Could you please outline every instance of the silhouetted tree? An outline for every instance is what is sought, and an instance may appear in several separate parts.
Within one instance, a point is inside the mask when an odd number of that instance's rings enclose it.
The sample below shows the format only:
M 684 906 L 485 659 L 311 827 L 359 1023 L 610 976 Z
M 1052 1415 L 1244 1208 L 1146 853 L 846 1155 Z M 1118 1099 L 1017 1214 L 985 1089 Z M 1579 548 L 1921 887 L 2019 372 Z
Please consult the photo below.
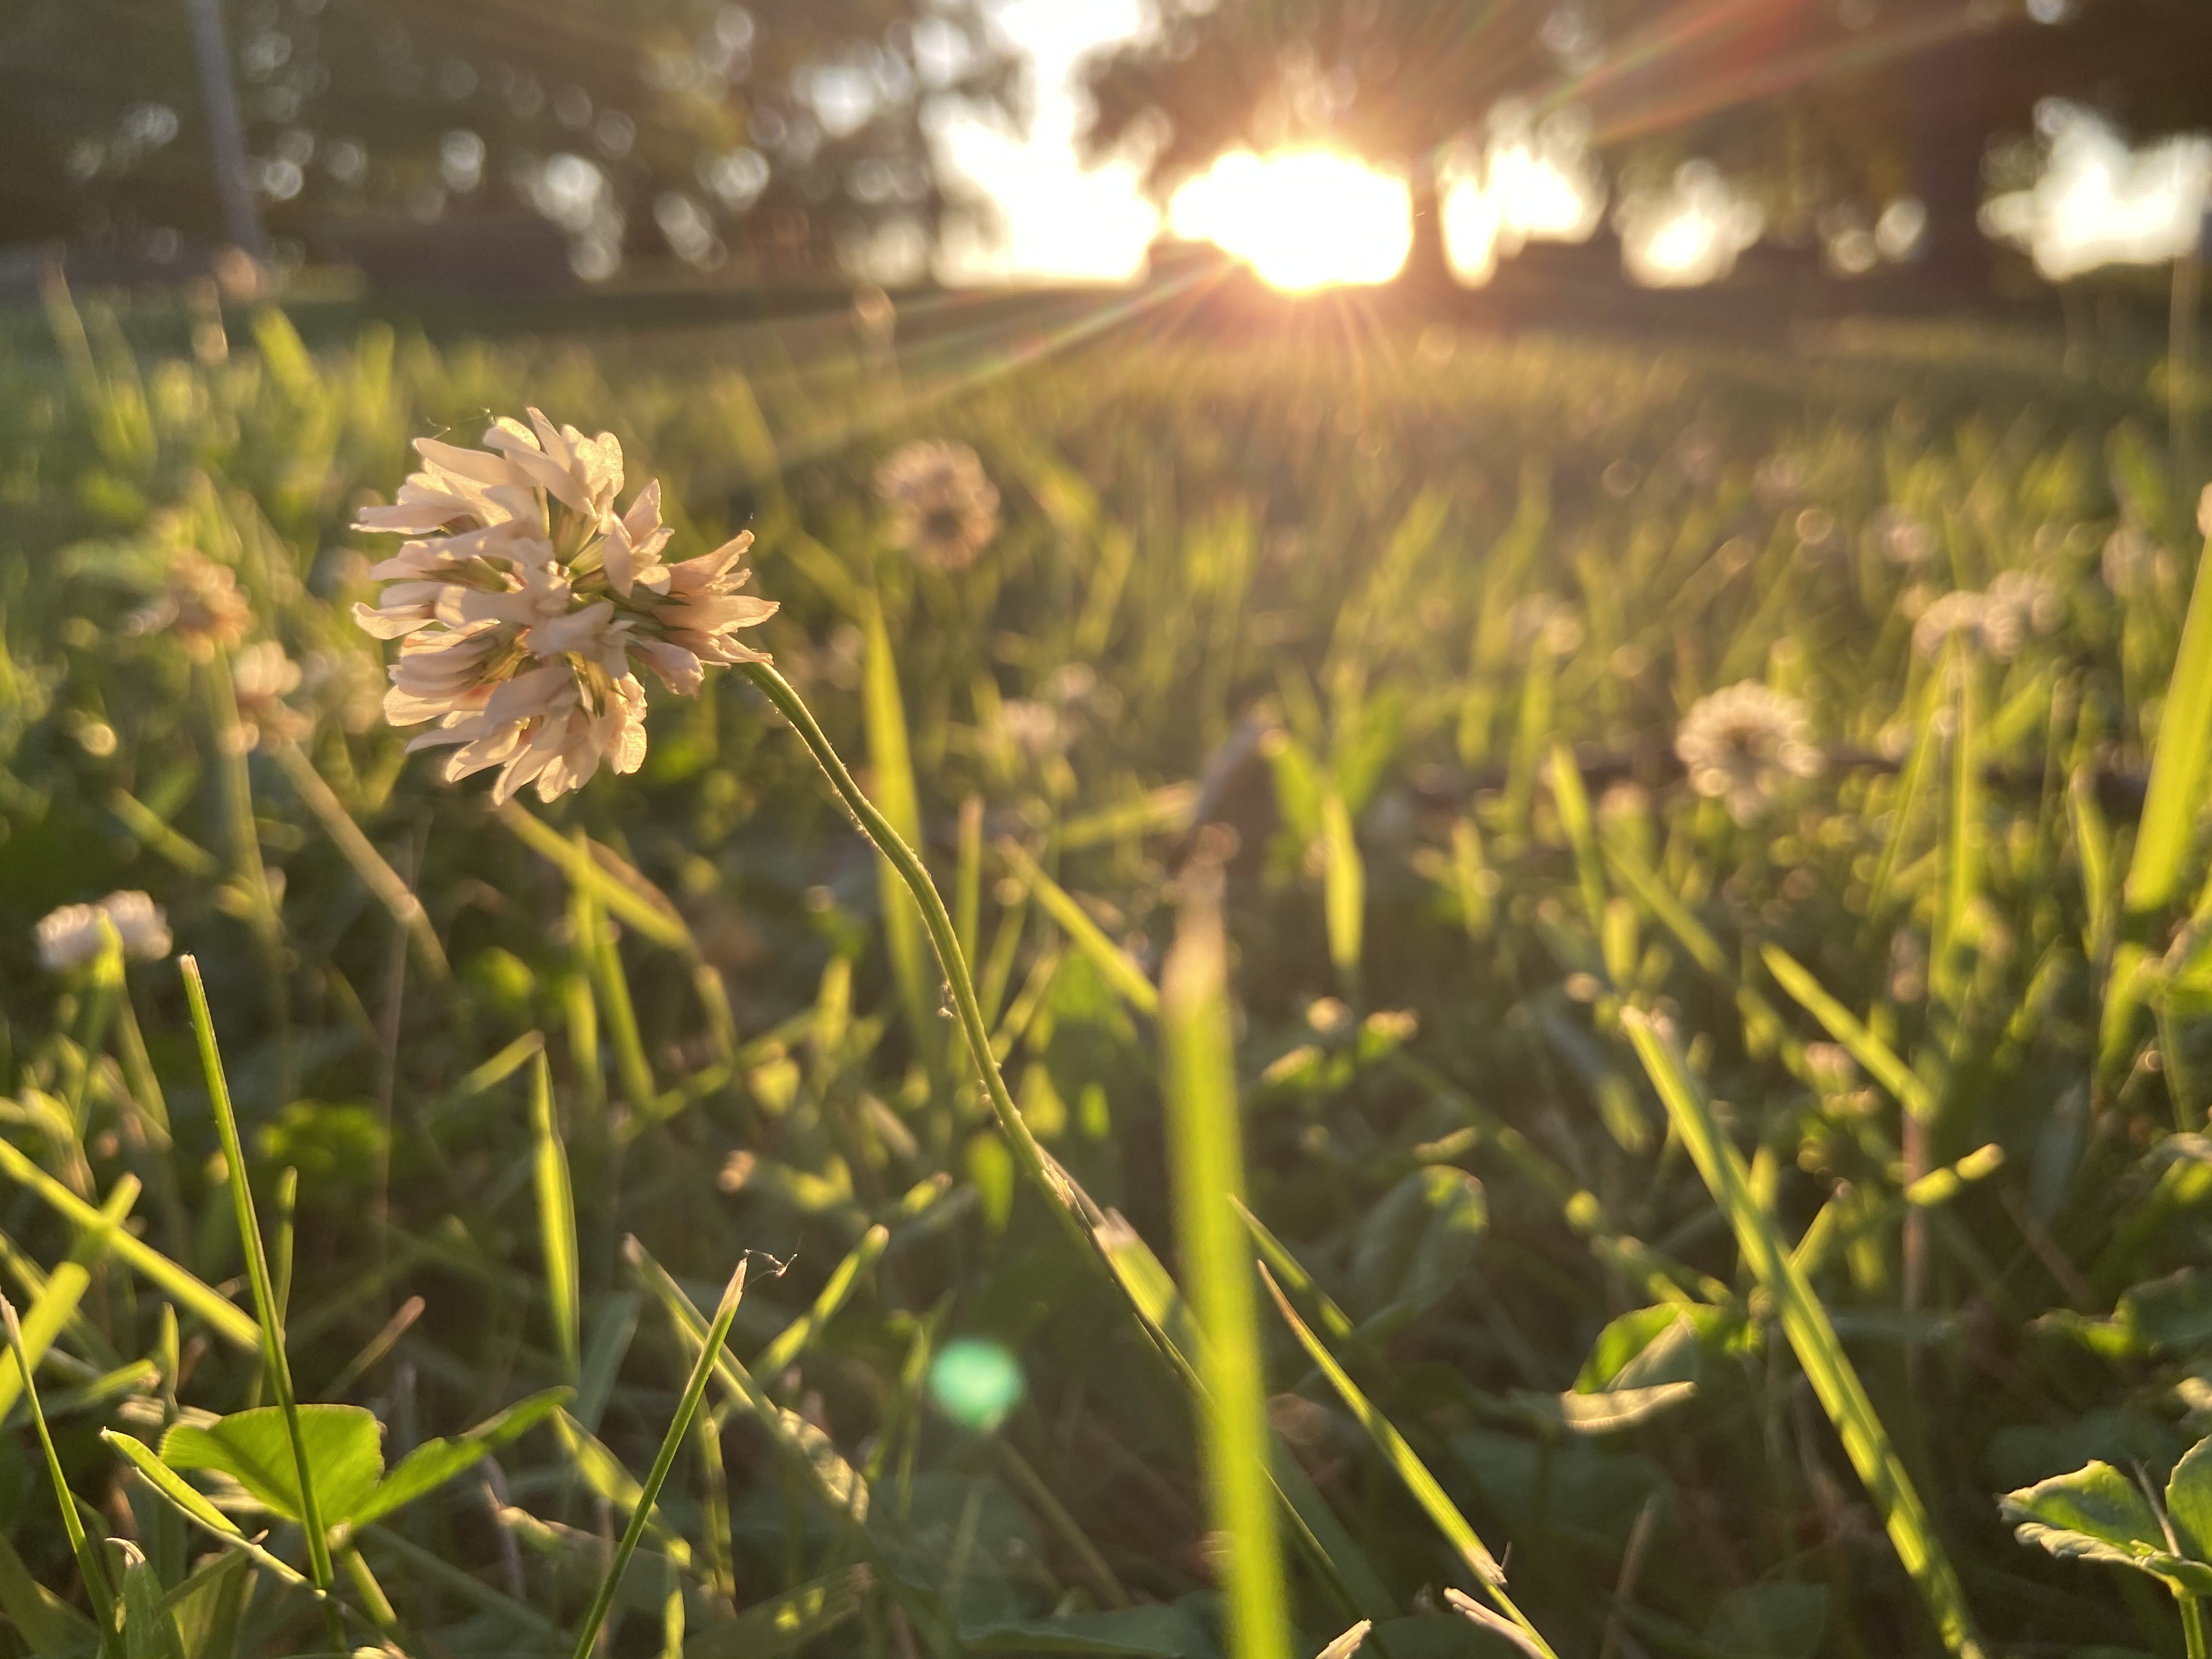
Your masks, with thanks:
M 923 136 L 924 112 L 941 100 L 1005 100 L 1012 69 L 971 0 L 226 0 L 228 40 L 246 125 L 249 168 L 273 235 L 308 240 L 334 218 L 406 215 L 421 221 L 533 210 L 560 223 L 586 272 L 621 252 L 672 253 L 706 266 L 728 257 L 780 273 L 819 272 L 889 236 L 921 252 L 951 210 Z M 183 0 L 14 0 L 0 23 L 0 242 L 60 235 L 130 245 L 171 233 L 213 238 L 220 222 Z

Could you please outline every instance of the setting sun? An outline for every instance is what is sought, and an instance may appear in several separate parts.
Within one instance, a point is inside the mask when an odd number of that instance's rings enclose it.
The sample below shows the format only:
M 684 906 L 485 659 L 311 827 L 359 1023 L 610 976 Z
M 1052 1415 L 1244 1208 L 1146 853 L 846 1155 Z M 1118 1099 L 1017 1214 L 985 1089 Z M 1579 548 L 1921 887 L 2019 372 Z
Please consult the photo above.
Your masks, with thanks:
M 1192 240 L 1209 240 L 1245 262 L 1271 287 L 1298 293 L 1333 285 L 1374 285 L 1389 281 L 1403 265 L 1412 242 L 1411 196 L 1405 180 L 1347 155 L 1323 150 L 1300 150 L 1260 156 L 1248 151 L 1231 152 L 1176 190 L 1168 213 L 1174 233 Z

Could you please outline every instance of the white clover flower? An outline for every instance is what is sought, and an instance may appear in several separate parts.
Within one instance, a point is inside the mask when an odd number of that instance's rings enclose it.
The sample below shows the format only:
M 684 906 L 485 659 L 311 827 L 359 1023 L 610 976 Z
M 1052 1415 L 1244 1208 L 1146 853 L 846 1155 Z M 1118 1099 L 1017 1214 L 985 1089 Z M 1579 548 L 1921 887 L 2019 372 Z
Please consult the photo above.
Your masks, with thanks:
M 1678 727 L 1674 747 L 1697 793 L 1725 801 L 1732 816 L 1741 823 L 1753 821 L 1770 804 L 1790 779 L 1817 776 L 1825 764 L 1802 703 L 1758 682 L 1746 681 L 1711 694 L 1694 703 Z
M 1048 702 L 1016 697 L 1000 702 L 991 726 L 994 738 L 1013 753 L 1033 765 L 1065 751 L 1068 733 L 1060 709 Z
M 1936 599 L 1916 617 L 1912 636 L 1914 647 L 1923 657 L 1934 658 L 1954 635 L 1964 635 L 1998 661 L 2008 661 L 2019 653 L 2030 634 L 2047 635 L 2063 618 L 2063 603 L 2060 590 L 2048 578 L 2027 571 L 2009 571 L 1998 575 L 1986 592 L 1954 592 Z
M 1884 557 L 1894 564 L 1908 567 L 1922 564 L 1934 555 L 1939 545 L 1934 528 L 1908 507 L 1893 504 L 1880 509 L 1869 521 L 1869 526 L 1877 540 Z
M 283 701 L 301 684 L 302 672 L 276 641 L 261 641 L 242 647 L 232 658 L 231 674 L 240 725 L 240 740 L 246 749 L 263 740 L 299 739 L 313 729 L 312 719 Z
M 127 960 L 156 961 L 168 956 L 173 944 L 164 911 L 142 890 L 115 891 L 94 904 L 77 903 L 60 907 L 40 920 L 34 930 L 40 961 L 49 971 L 61 973 L 82 967 L 96 959 L 103 948 L 102 918 L 114 927 Z
M 1914 650 L 1927 659 L 1937 656 L 1954 633 L 1979 640 L 1991 606 L 1988 595 L 1973 592 L 1954 592 L 1943 594 L 1926 605 L 1914 621 L 1912 641 Z
M 362 508 L 356 528 L 401 533 L 410 538 L 368 574 L 386 583 L 376 606 L 356 605 L 356 620 L 372 635 L 401 641 L 383 711 L 393 726 L 438 723 L 409 747 L 453 746 L 441 772 L 448 782 L 498 766 L 493 799 L 501 803 L 527 784 L 548 802 L 587 781 L 604 763 L 619 774 L 635 771 L 644 757 L 646 692 L 634 669 L 641 663 L 676 694 L 695 695 L 708 665 L 769 660 L 734 636 L 775 613 L 775 603 L 738 592 L 751 574 L 740 565 L 752 538 L 746 532 L 706 556 L 670 565 L 660 557 L 672 533 L 660 520 L 660 486 L 649 482 L 618 514 L 624 467 L 617 440 L 555 425 L 532 408 L 528 426 L 502 416 L 477 450 L 418 439 L 423 469 L 408 477 L 394 503 Z
M 252 621 L 251 609 L 229 568 L 189 548 L 178 550 L 172 558 L 167 584 L 161 596 L 131 616 L 128 626 L 136 633 L 167 632 L 175 638 L 196 661 L 209 662 L 219 653 L 234 649 L 244 638 Z
M 972 562 L 999 530 L 1000 495 L 985 474 L 976 452 L 963 444 L 918 440 L 902 447 L 884 462 L 875 476 L 876 490 L 893 512 L 893 539 L 919 561 L 942 570 L 959 570 Z

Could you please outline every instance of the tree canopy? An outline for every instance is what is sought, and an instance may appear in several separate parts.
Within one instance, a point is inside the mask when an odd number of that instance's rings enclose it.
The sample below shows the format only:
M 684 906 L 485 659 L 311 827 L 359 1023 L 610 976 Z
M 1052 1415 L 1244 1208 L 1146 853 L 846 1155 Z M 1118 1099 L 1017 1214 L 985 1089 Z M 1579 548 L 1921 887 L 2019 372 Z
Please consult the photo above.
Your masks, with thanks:
M 944 215 L 955 210 L 931 164 L 923 124 L 937 100 L 1005 100 L 1012 69 L 973 0 L 225 0 L 228 42 L 245 123 L 249 174 L 272 235 L 311 244 L 326 227 L 349 219 L 436 221 L 534 211 L 561 227 L 580 275 L 608 275 L 626 252 L 790 275 L 925 252 Z M 66 236 L 140 249 L 219 235 L 220 217 L 186 0 L 15 0 L 0 30 L 0 242 Z
M 2140 137 L 2212 121 L 2212 7 L 2201 0 L 1162 0 L 1157 33 L 1093 61 L 1087 77 L 1096 111 L 1088 142 L 1100 154 L 1128 145 L 1149 155 L 1152 184 L 1163 192 L 1226 149 L 1327 143 L 1409 169 L 1419 195 L 1432 163 L 1510 100 L 1538 112 L 1574 106 L 1588 112 L 1594 142 L 1619 165 L 1709 158 L 1762 193 L 1771 228 L 1790 240 L 1808 235 L 1820 214 L 1915 194 L 1930 209 L 1937 251 L 1971 240 L 1990 149 L 2031 133 L 2037 101 L 2057 95 L 2087 104 Z

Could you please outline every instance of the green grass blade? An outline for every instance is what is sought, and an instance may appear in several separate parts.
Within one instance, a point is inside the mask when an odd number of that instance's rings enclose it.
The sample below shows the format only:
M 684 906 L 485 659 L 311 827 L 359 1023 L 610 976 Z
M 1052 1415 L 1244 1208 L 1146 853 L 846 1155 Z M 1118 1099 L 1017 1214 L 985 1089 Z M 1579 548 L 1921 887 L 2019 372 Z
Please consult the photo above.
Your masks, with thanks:
M 416 894 L 374 848 L 337 795 L 298 744 L 287 737 L 276 744 L 274 756 L 289 781 L 362 880 L 404 928 L 424 966 L 441 984 L 451 981 L 451 969 L 435 929 Z
M 963 958 L 970 962 L 978 960 L 983 851 L 984 805 L 981 797 L 971 793 L 963 799 L 958 819 L 958 847 L 953 908 L 955 932 Z
M 2124 891 L 2126 908 L 2135 914 L 2160 910 L 2171 902 L 2185 873 L 2203 790 L 2208 753 L 2212 753 L 2212 556 L 2200 557 L 2176 659 L 2159 721 L 2143 810 Z
M 205 1079 L 228 1172 L 236 1221 L 261 1330 L 264 1369 L 276 1405 L 283 1416 L 296 1469 L 302 1523 L 314 1585 L 327 1595 L 334 1582 L 329 1547 L 301 1427 L 265 1247 L 257 1222 L 246 1161 L 204 986 L 195 957 L 187 954 L 179 957 Z M 345 1652 L 343 1626 L 334 1604 L 325 1600 L 324 1608 L 334 1650 Z
M 1551 753 L 1549 778 L 1554 805 L 1574 854 L 1582 898 L 1594 932 L 1603 933 L 1607 890 L 1591 808 L 1583 781 L 1571 750 L 1565 743 L 1555 741 Z
M 90 1268 L 103 1256 L 135 1204 L 140 1188 L 135 1177 L 121 1176 L 98 1216 L 100 1224 L 80 1234 L 69 1258 L 50 1275 L 21 1321 L 21 1339 L 26 1370 L 0 1369 L 0 1423 L 5 1423 L 21 1392 L 23 1378 L 44 1359 L 48 1347 L 75 1314 L 90 1280 Z
M 526 845 L 561 869 L 574 887 L 589 892 L 605 909 L 657 944 L 697 961 L 701 950 L 681 919 L 663 900 L 660 903 L 606 869 L 599 849 L 573 843 L 512 799 L 495 810 L 493 816 Z
M 1245 1182 L 1226 971 L 1226 945 L 1218 909 L 1219 870 L 1212 866 L 1186 868 L 1182 913 L 1163 976 L 1164 1090 L 1179 1243 L 1190 1279 L 1190 1302 L 1205 1343 L 1198 1360 L 1206 1387 L 1199 1413 L 1212 1522 L 1230 1544 L 1225 1583 L 1231 1659 L 1286 1659 L 1291 1647 L 1286 1589 L 1267 1473 L 1269 1443 L 1262 1352 L 1250 1261 L 1235 1208 Z
M 1322 841 L 1327 852 L 1324 870 L 1324 911 L 1329 953 L 1341 987 L 1355 1004 L 1359 1003 L 1365 900 L 1365 869 L 1347 806 L 1341 793 L 1333 787 L 1324 793 L 1321 804 Z
M 649 1522 L 658 1498 L 687 1435 L 742 1297 L 747 1265 L 742 1258 L 725 1289 L 702 1350 L 693 1366 L 684 1391 L 630 1516 L 576 1638 L 574 1659 L 589 1659 L 624 1572 Z
M 1009 840 L 1000 842 L 999 853 L 1044 910 L 1133 1009 L 1152 1018 L 1159 1016 L 1160 994 L 1133 958 L 1115 944 L 1072 894 L 1048 876 L 1019 843 Z
M 1954 726 L 1951 734 L 1952 775 L 1944 862 L 1945 883 L 1943 902 L 1931 953 L 1930 983 L 1934 994 L 1955 1009 L 1964 996 L 1965 957 L 1972 946 L 1972 912 L 1980 890 L 1984 829 L 1982 819 L 1980 672 L 1978 661 L 1954 647 Z
M 659 1093 L 646 1055 L 623 964 L 606 912 L 591 894 L 579 890 L 572 913 L 580 926 L 577 947 L 593 984 L 611 1041 L 617 1069 L 632 1115 L 650 1115 Z
M 918 792 L 913 769 L 907 723 L 892 647 L 879 601 L 872 600 L 866 609 L 864 625 L 863 702 L 872 794 L 881 812 L 908 848 L 923 847 Z M 936 1012 L 938 1001 L 915 902 L 887 859 L 878 867 L 886 945 L 893 975 L 915 1043 L 923 1056 L 934 1055 L 942 1042 Z
M 1280 1313 L 1306 1351 L 1393 1470 L 1502 1613 L 1528 1636 L 1548 1659 L 1557 1659 L 1550 1647 L 1504 1590 L 1504 1574 L 1492 1553 L 1393 1424 L 1370 1401 L 1297 1314 L 1271 1274 L 1261 1269 L 1261 1276 Z
M 98 1616 L 103 1650 L 112 1659 L 123 1659 L 122 1647 L 115 1626 L 113 1594 L 98 1553 L 87 1535 L 42 1408 L 15 1309 L 4 1295 L 0 1295 L 0 1321 L 4 1322 L 8 1347 L 30 1410 L 66 1535 Z
M 574 1384 L 579 1377 L 580 1304 L 579 1257 L 574 1207 L 567 1153 L 555 1113 L 549 1064 L 541 1046 L 535 1056 L 531 1103 L 533 1183 L 536 1194 L 544 1281 L 556 1351 L 562 1361 L 565 1379 Z
M 117 1228 L 109 1238 L 108 1253 L 173 1297 L 187 1312 L 200 1318 L 233 1346 L 250 1351 L 260 1346 L 260 1330 L 253 1319 L 202 1280 L 125 1230 Z M 102 1213 L 43 1170 L 5 1138 L 0 1138 L 0 1173 L 34 1193 L 82 1231 L 103 1229 Z
M 1822 987 L 1815 977 L 1778 945 L 1763 946 L 1762 957 L 1785 992 L 1808 1011 L 1870 1076 L 1917 1118 L 1926 1121 L 1932 1116 L 1936 1104 L 1926 1085 L 1893 1051 Z
M 1884 1520 L 1890 1537 L 1948 1649 L 1960 1659 L 1980 1659 L 1983 1651 L 1963 1589 L 1915 1488 L 1822 1305 L 1768 1215 L 1753 1196 L 1741 1156 L 1723 1134 L 1711 1110 L 1670 1043 L 1640 1012 L 1627 1010 L 1621 1019 L 1680 1137 L 1736 1237 L 1739 1249 L 1773 1303 L 1798 1360 Z

